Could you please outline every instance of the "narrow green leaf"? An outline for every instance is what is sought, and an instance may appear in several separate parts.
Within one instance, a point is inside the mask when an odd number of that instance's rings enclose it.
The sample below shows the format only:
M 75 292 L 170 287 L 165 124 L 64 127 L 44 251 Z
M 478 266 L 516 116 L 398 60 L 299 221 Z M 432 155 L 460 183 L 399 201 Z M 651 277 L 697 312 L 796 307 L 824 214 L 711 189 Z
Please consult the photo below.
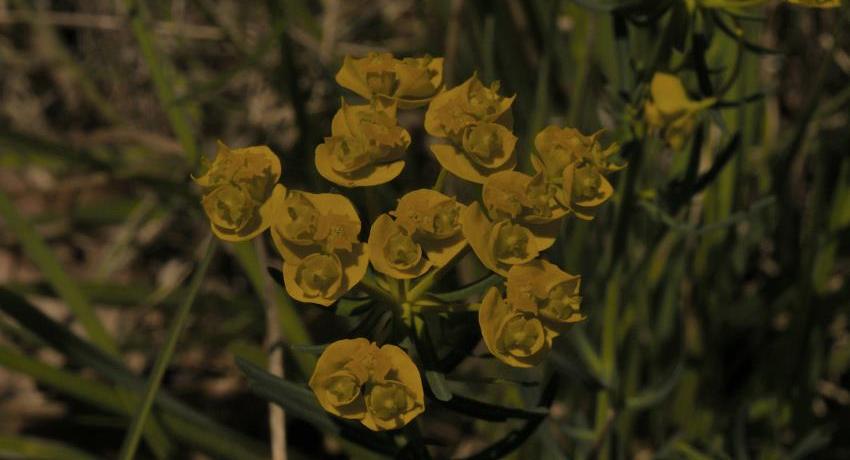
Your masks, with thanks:
M 174 92 L 176 86 L 175 69 L 160 53 L 155 42 L 155 36 L 150 27 L 149 13 L 144 2 L 140 0 L 124 0 L 124 4 L 130 15 L 130 26 L 152 79 L 157 97 L 168 118 L 169 122 L 183 149 L 188 163 L 193 170 L 200 160 L 188 112 L 183 106 L 175 103 L 176 99 Z
M 95 460 L 97 457 L 63 443 L 41 438 L 0 435 L 0 457 L 5 458 L 19 458 L 37 460 L 54 460 L 58 459 L 69 460 Z
M 493 273 L 485 277 L 459 289 L 454 291 L 439 293 L 429 293 L 430 296 L 444 302 L 455 302 L 467 299 L 471 297 L 482 293 L 490 287 L 494 286 L 503 281 L 503 278 L 497 274 Z
M 114 342 L 97 317 L 93 308 L 84 294 L 66 273 L 53 253 L 32 225 L 25 220 L 17 211 L 12 203 L 4 193 L 0 190 L 0 214 L 16 236 L 27 254 L 78 319 L 92 341 L 112 355 L 118 355 L 118 350 Z
M 166 369 L 176 349 L 177 342 L 187 323 L 190 310 L 212 259 L 213 259 L 217 245 L 210 235 L 205 242 L 205 254 L 189 284 L 189 291 L 183 303 L 178 309 L 172 321 L 165 344 L 155 363 L 149 379 L 142 402 L 139 406 L 124 440 L 119 458 L 123 460 L 133 460 L 145 424 L 152 407 Z
M 133 374 L 121 363 L 52 320 L 19 296 L 0 286 L 0 310 L 16 320 L 21 326 L 58 351 L 66 355 L 77 364 L 90 367 L 123 388 L 134 391 L 142 391 L 145 383 Z M 160 391 L 156 399 L 158 407 L 164 411 L 161 417 L 181 426 L 184 434 L 196 440 L 193 444 L 204 450 L 230 452 L 224 457 L 233 458 L 254 458 L 250 452 L 261 452 L 265 449 L 253 440 L 222 426 L 213 420 L 180 401 L 172 397 L 165 391 Z M 130 414 L 129 408 L 119 399 L 117 412 Z M 68 378 L 59 377 L 56 384 L 61 386 Z M 192 430 L 198 430 L 201 434 L 193 433 Z M 83 388 L 88 385 L 82 382 Z M 79 393 L 74 397 L 82 397 Z M 263 454 L 255 457 L 263 458 Z
M 376 433 L 347 421 L 332 419 L 319 404 L 311 391 L 302 385 L 296 384 L 272 375 L 265 370 L 243 359 L 236 357 L 236 364 L 245 374 L 248 380 L 250 388 L 260 397 L 278 404 L 286 410 L 287 414 L 308 422 L 324 433 L 338 436 L 376 452 L 392 455 L 396 454 L 396 449 L 391 440 L 382 434 Z
M 260 396 L 278 404 L 286 410 L 287 414 L 307 421 L 325 433 L 340 435 L 340 429 L 318 403 L 313 393 L 302 385 L 296 384 L 274 376 L 270 374 L 263 369 L 237 356 L 236 363 L 245 374 L 248 380 L 250 388 Z
M 676 366 L 670 376 L 661 384 L 653 388 L 645 390 L 634 396 L 626 398 L 625 407 L 630 410 L 640 410 L 649 408 L 658 404 L 667 398 L 678 383 L 684 368 L 684 358 Z

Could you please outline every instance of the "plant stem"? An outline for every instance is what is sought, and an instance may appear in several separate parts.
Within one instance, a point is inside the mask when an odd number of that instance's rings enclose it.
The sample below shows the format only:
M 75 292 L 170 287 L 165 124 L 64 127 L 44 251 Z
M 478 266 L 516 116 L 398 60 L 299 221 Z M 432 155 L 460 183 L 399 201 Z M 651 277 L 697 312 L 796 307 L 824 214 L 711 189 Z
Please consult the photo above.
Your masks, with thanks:
M 263 297 L 266 313 L 266 338 L 265 342 L 268 355 L 268 361 L 267 365 L 269 373 L 280 378 L 284 378 L 284 355 L 282 347 L 275 346 L 283 341 L 278 308 L 274 301 L 275 285 L 267 275 L 264 279 L 264 293 Z M 269 402 L 269 424 L 271 439 L 272 460 L 287 460 L 287 443 L 285 425 L 285 413 L 282 406 Z M 262 239 L 255 239 L 254 244 L 258 262 L 261 267 L 267 266 L 267 255 Z
M 138 408 L 122 445 L 121 453 L 119 457 L 122 460 L 133 460 L 147 418 L 150 412 L 163 376 L 176 348 L 177 342 L 185 326 L 189 316 L 189 312 L 215 252 L 216 246 L 210 235 L 204 243 L 205 254 L 190 282 L 189 289 L 186 299 L 179 307 L 175 317 L 171 325 L 165 345 L 157 359 L 149 379 L 144 397 Z

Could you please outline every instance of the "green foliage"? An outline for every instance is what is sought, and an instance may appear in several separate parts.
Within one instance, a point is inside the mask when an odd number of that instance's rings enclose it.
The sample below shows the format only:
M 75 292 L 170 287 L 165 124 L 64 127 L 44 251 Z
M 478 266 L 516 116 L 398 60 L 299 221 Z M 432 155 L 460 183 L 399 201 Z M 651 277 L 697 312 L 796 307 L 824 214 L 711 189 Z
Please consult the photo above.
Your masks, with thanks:
M 262 3 L 188 1 L 189 19 L 168 1 L 130 0 L 116 13 L 123 30 L 77 29 L 79 23 L 54 27 L 63 18 L 102 13 L 76 1 L 67 16 L 48 14 L 38 2 L 8 1 L 20 28 L 0 24 L 0 91 L 9 102 L 0 102 L 0 261 L 14 260 L 10 279 L 0 278 L 0 367 L 35 382 L 46 399 L 66 406 L 57 431 L 21 416 L 25 430 L 3 422 L 20 417 L 0 405 L 0 457 L 85 459 L 117 456 L 124 432 L 141 441 L 138 458 L 184 458 L 195 450 L 215 458 L 269 458 L 265 426 L 268 401 L 287 409 L 290 455 L 312 458 L 339 451 L 356 458 L 799 458 L 847 456 L 850 354 L 848 262 L 850 258 L 850 181 L 847 56 L 850 45 L 850 4 L 834 9 L 809 9 L 781 2 L 590 0 L 473 1 L 369 2 L 272 0 Z M 589 318 L 555 340 L 548 362 L 527 370 L 509 369 L 485 352 L 474 303 L 504 279 L 483 269 L 470 250 L 459 265 L 396 283 L 370 270 L 356 288 L 328 308 L 307 305 L 285 295 L 279 263 L 265 244 L 223 243 L 220 256 L 188 281 L 186 272 L 169 278 L 159 270 L 168 262 L 195 262 L 197 244 L 209 233 L 195 190 L 187 179 L 218 138 L 234 145 L 270 144 L 282 159 L 284 184 L 315 193 L 340 192 L 315 172 L 312 152 L 323 140 L 343 92 L 332 79 L 346 56 L 374 49 L 393 51 L 396 56 L 444 55 L 448 86 L 456 86 L 475 71 L 485 84 L 501 80 L 500 94 L 517 96 L 513 114 L 521 171 L 530 173 L 535 134 L 549 124 L 574 127 L 620 145 L 628 169 L 612 177 L 614 196 L 589 222 L 569 219 L 545 257 L 572 273 L 582 273 L 582 310 Z M 402 430 L 374 432 L 326 413 L 306 384 L 318 357 L 334 339 L 359 336 L 403 346 L 419 364 L 426 397 L 426 412 Z M 473 203 L 481 191 L 438 169 L 416 111 L 411 113 L 408 164 L 397 180 L 351 196 L 364 221 L 363 241 L 371 223 L 409 190 L 430 187 Z M 678 77 L 690 101 L 713 101 L 692 113 L 683 137 L 646 119 L 654 75 L 661 72 Z M 234 383 L 224 399 L 204 393 L 203 372 Z M 269 351 L 285 351 L 285 379 L 265 371 Z M 264 317 L 274 308 L 281 342 L 266 343 Z M 110 415 L 121 422 L 119 427 L 92 426 L 85 414 Z M 142 317 L 158 318 L 168 326 L 143 327 Z M 102 50 L 108 34 L 114 34 L 116 50 Z

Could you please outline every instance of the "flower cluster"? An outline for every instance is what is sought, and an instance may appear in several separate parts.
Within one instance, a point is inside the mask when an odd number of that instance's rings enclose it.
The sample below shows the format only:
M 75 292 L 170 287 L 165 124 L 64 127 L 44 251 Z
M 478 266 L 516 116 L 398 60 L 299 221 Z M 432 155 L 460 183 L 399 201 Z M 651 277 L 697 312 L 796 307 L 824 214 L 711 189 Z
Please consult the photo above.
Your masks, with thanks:
M 421 107 L 429 102 L 442 88 L 443 72 L 443 58 L 428 57 L 396 59 L 389 53 L 372 53 L 365 57 L 359 58 L 345 57 L 342 67 L 336 76 L 337 83 L 370 101 L 378 96 L 394 99 L 402 109 Z
M 517 137 L 512 133 L 511 97 L 500 96 L 498 82 L 487 86 L 474 75 L 458 87 L 442 91 L 442 58 L 397 59 L 384 52 L 360 58 L 346 58 L 336 80 L 368 101 L 357 105 L 344 101 L 332 121 L 331 133 L 315 151 L 315 167 L 326 180 L 344 187 L 365 187 L 386 183 L 397 177 L 405 166 L 404 155 L 411 143 L 410 133 L 398 124 L 397 110 L 429 105 L 423 119 L 426 131 L 443 142 L 430 147 L 444 171 L 481 187 L 480 200 L 465 204 L 435 189 L 412 190 L 398 199 L 397 206 L 373 218 L 366 243 L 360 240 L 362 221 L 353 203 L 345 195 L 288 189 L 277 183 L 281 175 L 280 160 L 265 146 L 231 150 L 222 144 L 209 170 L 196 180 L 204 192 L 203 203 L 215 234 L 228 242 L 250 239 L 269 229 L 274 245 L 283 259 L 283 283 L 289 296 L 298 301 L 329 307 L 362 282 L 371 264 L 373 281 L 362 289 L 371 294 L 388 286 L 379 296 L 404 322 L 414 317 L 413 308 L 428 308 L 429 302 L 417 303 L 431 284 L 420 281 L 414 289 L 396 280 L 414 280 L 433 270 L 433 277 L 459 259 L 468 246 L 486 268 L 506 278 L 504 298 L 496 286 L 487 292 L 478 310 L 483 342 L 498 359 L 511 366 L 528 367 L 541 362 L 555 337 L 568 325 L 586 318 L 580 313 L 579 278 L 540 258 L 542 253 L 553 245 L 567 215 L 592 220 L 594 210 L 614 194 L 607 176 L 623 167 L 610 160 L 620 147 L 600 145 L 601 132 L 588 136 L 572 128 L 548 127 L 535 137 L 531 175 L 515 170 Z M 339 417 L 356 420 L 372 430 L 399 429 L 425 410 L 421 375 L 414 360 L 396 345 L 379 346 L 365 338 L 339 340 L 324 348 L 309 383 L 323 409 Z M 411 334 L 418 334 L 412 323 L 406 326 Z
M 545 357 L 552 344 L 553 339 L 569 325 L 586 319 L 580 312 L 581 299 L 579 295 L 580 277 L 567 273 L 541 258 L 524 264 L 513 266 L 507 274 L 506 298 L 502 297 L 497 288 L 493 287 L 487 292 L 480 306 L 479 319 L 483 340 L 491 353 L 506 364 L 516 367 L 530 367 L 540 363 Z
M 371 430 L 387 430 L 400 428 L 424 411 L 424 392 L 418 368 L 408 355 L 399 347 L 387 344 L 380 347 L 364 338 L 340 340 L 328 345 L 319 358 L 309 384 L 323 408 L 330 413 L 346 419 L 357 420 Z
M 401 198 L 395 211 L 379 216 L 372 225 L 369 237 L 370 258 L 373 268 L 379 272 L 396 279 L 410 279 L 420 276 L 432 267 L 439 268 L 444 266 L 456 256 L 467 244 L 461 233 L 459 217 L 465 206 L 453 199 L 436 191 L 422 189 L 411 192 Z M 397 216 L 394 221 L 390 214 Z
M 361 228 L 361 221 L 352 203 L 345 196 L 329 193 L 317 194 L 291 190 L 273 203 L 274 220 L 271 226 L 271 232 L 274 243 L 284 260 L 283 267 L 284 284 L 289 295 L 299 301 L 329 306 L 361 280 L 365 274 L 368 266 L 368 255 L 366 245 L 357 239 Z
M 576 217 L 585 220 L 593 219 L 593 209 L 605 203 L 613 194 L 613 187 L 606 177 L 625 166 L 611 162 L 610 157 L 619 152 L 620 146 L 614 143 L 603 149 L 598 139 L 602 132 L 597 132 L 590 136 L 584 135 L 574 128 L 560 128 L 556 126 L 548 126 L 536 136 L 534 141 L 537 154 L 532 156 L 532 163 L 538 172 L 543 174 L 544 182 L 554 187 L 554 196 L 558 203 L 573 212 Z
M 488 176 L 498 171 L 514 169 L 516 162 L 514 151 L 518 139 L 511 131 L 513 121 L 511 111 L 514 96 L 508 98 L 498 94 L 499 84 L 495 82 L 487 87 L 474 75 L 461 85 L 439 94 L 431 102 L 425 115 L 424 126 L 429 135 L 442 139 L 445 143 L 431 145 L 431 150 L 440 165 L 457 177 L 471 182 L 483 184 Z
M 202 188 L 203 197 L 202 205 L 210 221 L 212 231 L 217 237 L 227 241 L 244 241 L 255 237 L 267 229 L 271 221 L 270 208 L 271 196 L 283 194 L 282 187 L 277 183 L 281 174 L 281 164 L 276 155 L 266 146 L 256 146 L 232 150 L 219 141 L 216 157 L 205 173 L 193 180 Z

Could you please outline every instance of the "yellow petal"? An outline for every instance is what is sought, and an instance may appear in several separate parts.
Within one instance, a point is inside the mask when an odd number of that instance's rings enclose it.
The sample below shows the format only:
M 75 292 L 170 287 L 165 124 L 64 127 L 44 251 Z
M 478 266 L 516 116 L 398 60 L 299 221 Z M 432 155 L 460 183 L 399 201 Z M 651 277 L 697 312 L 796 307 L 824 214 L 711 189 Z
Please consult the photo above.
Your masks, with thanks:
M 346 292 L 343 281 L 344 276 L 342 264 L 338 257 L 331 254 L 313 253 L 304 258 L 297 264 L 290 263 L 285 261 L 283 265 L 283 271 L 284 283 L 288 294 L 297 301 L 317 304 L 328 307 Z
M 459 214 L 464 210 L 464 205 L 441 193 L 430 189 L 418 189 L 405 194 L 399 201 L 394 213 L 397 223 L 412 233 L 418 233 L 429 239 L 446 239 L 457 235 L 460 231 Z
M 459 233 L 451 237 L 444 239 L 433 239 L 425 238 L 420 240 L 420 244 L 425 252 L 431 265 L 439 268 L 445 266 L 461 253 L 467 245 L 467 241 L 463 234 Z
M 474 163 L 461 151 L 449 144 L 434 144 L 429 147 L 440 165 L 454 175 L 460 178 L 474 183 L 483 184 L 489 175 L 501 171 L 514 169 L 516 165 L 516 159 L 515 155 L 511 155 L 507 162 L 496 168 L 486 168 Z
M 514 312 L 506 301 L 501 298 L 497 288 L 492 287 L 485 296 L 479 308 L 479 323 L 485 344 L 490 352 L 501 361 L 513 367 L 526 368 L 531 367 L 541 362 L 551 342 L 546 339 L 546 332 L 542 325 L 537 319 Z M 523 321 L 531 326 L 529 331 L 519 330 L 520 334 L 516 333 L 514 324 L 518 321 Z M 536 333 L 530 344 L 528 338 Z M 517 345 L 528 345 L 523 348 Z M 525 349 L 525 353 L 517 352 Z
M 377 271 L 397 279 L 410 279 L 420 276 L 430 268 L 430 264 L 422 255 L 422 250 L 388 214 L 383 214 L 376 219 L 371 228 L 368 243 L 370 251 L 370 258 L 372 265 Z
M 537 240 L 529 229 L 521 225 L 513 223 L 507 220 L 503 220 L 494 224 L 489 236 L 488 249 L 497 264 L 497 272 L 505 276 L 510 266 L 516 264 L 524 263 L 533 259 L 538 256 L 540 250 L 537 246 Z
M 360 386 L 366 382 L 369 374 L 357 371 L 362 367 L 355 363 L 375 348 L 367 339 L 361 338 L 340 340 L 328 345 L 318 359 L 309 383 L 319 402 L 326 411 L 338 416 L 351 419 L 362 419 L 366 412 L 365 402 L 359 392 Z M 347 399 L 351 399 L 347 403 L 339 404 Z M 345 397 L 341 397 L 343 393 L 348 393 Z
M 484 266 L 491 270 L 504 276 L 507 274 L 507 268 L 496 261 L 490 246 L 490 236 L 492 232 L 493 224 L 482 211 L 479 203 L 476 202 L 469 205 L 461 215 L 462 233 L 477 256 Z
M 331 155 L 327 148 L 326 144 L 321 144 L 316 148 L 315 161 L 315 165 L 320 174 L 326 179 L 338 185 L 346 187 L 360 187 L 380 185 L 391 181 L 397 177 L 403 170 L 405 166 L 405 161 L 401 160 L 388 163 L 371 164 L 350 174 L 343 174 L 334 170 L 331 160 Z
M 419 370 L 408 354 L 404 350 L 397 346 L 389 344 L 385 344 L 380 349 L 379 355 L 390 362 L 391 369 L 395 371 L 393 379 L 401 382 L 404 386 L 412 391 L 415 396 L 415 401 L 419 408 L 420 414 L 424 408 L 424 394 L 421 376 Z
M 511 160 L 513 156 L 517 138 L 510 130 L 497 123 L 479 123 L 466 130 L 463 137 L 463 148 L 466 155 L 471 161 L 489 170 L 498 168 Z
M 427 133 L 433 136 L 443 138 L 449 137 L 452 133 L 446 128 L 450 128 L 444 118 L 448 109 L 456 107 L 459 103 L 466 95 L 474 77 L 458 86 L 442 92 L 435 96 L 430 102 L 424 118 L 424 127 Z M 469 121 L 475 121 L 471 117 Z

